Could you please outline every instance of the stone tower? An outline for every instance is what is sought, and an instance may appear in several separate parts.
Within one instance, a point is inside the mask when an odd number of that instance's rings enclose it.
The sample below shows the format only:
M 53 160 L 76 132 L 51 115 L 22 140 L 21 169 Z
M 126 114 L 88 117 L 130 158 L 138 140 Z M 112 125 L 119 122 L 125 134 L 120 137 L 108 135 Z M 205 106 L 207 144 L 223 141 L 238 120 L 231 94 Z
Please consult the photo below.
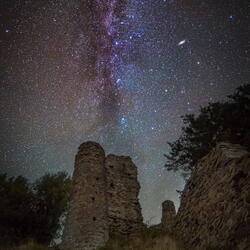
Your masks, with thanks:
M 167 200 L 162 203 L 162 215 L 161 224 L 162 226 L 170 231 L 172 230 L 175 221 L 176 213 L 175 206 L 173 202 L 174 201 Z
M 73 175 L 73 185 L 68 214 L 64 231 L 63 240 L 60 246 L 61 249 L 70 250 L 70 249 L 79 250 L 91 250 L 96 248 L 105 244 L 108 239 L 108 221 L 107 212 L 106 189 L 105 170 L 104 166 L 105 162 L 105 154 L 103 148 L 98 144 L 94 142 L 86 142 L 81 145 L 75 159 L 75 167 Z
M 63 238 L 60 248 L 64 250 L 92 250 L 105 244 L 109 237 L 109 233 L 124 236 L 134 235 L 143 228 L 143 221 L 141 213 L 141 208 L 138 199 L 140 186 L 137 179 L 137 169 L 130 157 L 110 155 L 105 158 L 105 153 L 102 147 L 98 144 L 94 142 L 86 142 L 81 145 L 75 160 L 75 167 L 73 175 L 73 185 L 66 224 L 64 229 Z
M 141 208 L 138 199 L 138 195 L 140 186 L 137 180 L 137 169 L 130 157 L 122 156 L 109 155 L 106 159 L 105 166 L 106 170 L 108 211 L 109 225 L 109 231 L 111 234 L 128 235 L 134 234 L 141 230 L 143 226 L 143 221 L 141 213 Z

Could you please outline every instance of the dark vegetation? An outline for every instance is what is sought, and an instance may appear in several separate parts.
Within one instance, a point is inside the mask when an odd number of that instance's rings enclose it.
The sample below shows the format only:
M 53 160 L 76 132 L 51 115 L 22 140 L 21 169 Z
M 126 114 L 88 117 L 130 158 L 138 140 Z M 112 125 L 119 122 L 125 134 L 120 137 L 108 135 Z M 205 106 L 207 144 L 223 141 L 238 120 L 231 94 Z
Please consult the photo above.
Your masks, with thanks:
M 185 176 L 189 176 L 197 161 L 207 154 L 219 141 L 226 141 L 240 144 L 250 149 L 250 84 L 237 88 L 234 94 L 229 96 L 225 102 L 221 102 L 209 103 L 208 106 L 200 108 L 199 115 L 190 114 L 183 116 L 184 128 L 183 126 L 181 135 L 175 142 L 168 142 L 170 149 L 169 153 L 165 155 L 167 159 L 166 168 L 171 171 L 179 171 Z
M 172 236 L 170 232 L 163 228 L 158 226 L 154 226 L 146 228 L 136 235 L 132 237 L 128 238 L 124 237 L 120 237 L 113 235 L 111 235 L 109 240 L 105 246 L 97 249 L 98 250 L 154 250 L 162 250 L 160 249 L 169 250 L 174 249 L 179 250 L 183 250 L 181 243 L 174 239 L 173 234 Z
M 0 250 L 59 250 L 58 248 L 54 247 L 48 247 L 44 245 L 40 244 L 37 243 L 33 241 L 30 241 L 26 243 L 15 247 L 16 246 L 9 247 L 5 247 L 1 248 L 0 246 Z
M 0 175 L 0 246 L 3 247 L 19 245 L 23 244 L 31 240 L 38 243 L 48 245 L 51 241 L 57 237 L 60 231 L 61 223 L 61 219 L 66 210 L 67 207 L 71 182 L 70 178 L 64 173 L 61 172 L 56 174 L 47 174 L 42 177 L 33 183 L 30 183 L 28 180 L 21 176 L 8 178 L 6 175 Z

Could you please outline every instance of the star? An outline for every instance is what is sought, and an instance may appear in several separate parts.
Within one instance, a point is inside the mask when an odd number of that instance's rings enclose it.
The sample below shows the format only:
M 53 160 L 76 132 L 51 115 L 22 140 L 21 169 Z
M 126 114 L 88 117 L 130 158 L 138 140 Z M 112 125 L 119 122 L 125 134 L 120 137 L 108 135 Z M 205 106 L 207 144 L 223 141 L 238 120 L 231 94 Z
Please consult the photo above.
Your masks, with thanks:
M 236 18 L 235 17 L 234 15 L 229 15 L 228 18 L 232 20 Z

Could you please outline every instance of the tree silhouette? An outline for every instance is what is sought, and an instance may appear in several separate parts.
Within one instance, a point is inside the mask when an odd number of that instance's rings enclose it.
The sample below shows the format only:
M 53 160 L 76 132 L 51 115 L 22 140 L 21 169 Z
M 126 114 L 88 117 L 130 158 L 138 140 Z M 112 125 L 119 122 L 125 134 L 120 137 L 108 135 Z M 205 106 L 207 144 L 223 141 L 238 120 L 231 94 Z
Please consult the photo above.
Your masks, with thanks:
M 60 228 L 60 217 L 65 213 L 68 203 L 71 181 L 67 174 L 62 172 L 52 175 L 48 174 L 42 177 L 33 184 L 29 183 L 28 180 L 21 176 L 8 178 L 6 175 L 0 175 L 0 246 L 15 245 L 24 242 L 30 239 L 32 239 L 40 243 L 49 244 L 53 238 L 57 237 L 57 233 Z
M 166 168 L 171 171 L 180 171 L 184 177 L 188 177 L 192 170 L 199 160 L 204 156 L 215 146 L 217 141 L 228 141 L 234 143 L 238 143 L 249 148 L 250 146 L 250 84 L 247 85 L 244 85 L 237 88 L 234 94 L 229 96 L 227 101 L 223 102 L 210 103 L 205 107 L 201 107 L 198 115 L 190 114 L 183 116 L 184 128 L 183 126 L 181 136 L 175 142 L 168 142 L 170 149 L 169 153 L 164 155 L 167 159 Z

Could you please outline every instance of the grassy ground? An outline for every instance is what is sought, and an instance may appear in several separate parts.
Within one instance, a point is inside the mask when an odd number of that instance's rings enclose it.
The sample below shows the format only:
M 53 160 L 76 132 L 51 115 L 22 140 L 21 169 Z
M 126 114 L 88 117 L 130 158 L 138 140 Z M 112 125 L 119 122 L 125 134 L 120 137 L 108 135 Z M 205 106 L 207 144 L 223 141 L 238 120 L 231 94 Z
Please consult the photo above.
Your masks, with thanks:
M 156 228 L 152 227 L 152 228 L 145 229 L 140 235 L 133 237 L 135 238 L 129 239 L 121 238 L 113 236 L 108 242 L 105 247 L 100 248 L 97 250 L 184 250 L 179 242 L 178 242 L 172 238 L 168 232 L 163 229 L 159 228 Z
M 161 228 L 157 227 L 152 227 L 142 231 L 141 233 L 136 236 L 132 238 L 124 238 L 115 236 L 111 236 L 105 247 L 99 248 L 97 250 L 184 250 L 179 242 L 173 239 L 167 231 Z M 32 241 L 28 243 L 18 247 L 10 248 L 0 248 L 0 250 L 59 250 L 56 248 L 51 248 L 37 244 Z M 75 249 L 70 249 L 73 250 Z
M 4 247 L 5 248 L 0 247 L 0 250 L 58 250 L 55 248 L 51 248 L 44 246 L 38 244 L 31 241 L 26 244 L 24 244 L 18 247 L 12 247 L 8 248 Z

